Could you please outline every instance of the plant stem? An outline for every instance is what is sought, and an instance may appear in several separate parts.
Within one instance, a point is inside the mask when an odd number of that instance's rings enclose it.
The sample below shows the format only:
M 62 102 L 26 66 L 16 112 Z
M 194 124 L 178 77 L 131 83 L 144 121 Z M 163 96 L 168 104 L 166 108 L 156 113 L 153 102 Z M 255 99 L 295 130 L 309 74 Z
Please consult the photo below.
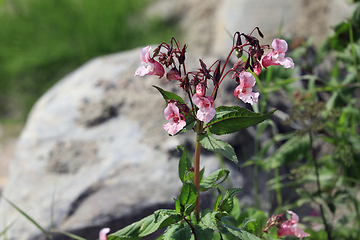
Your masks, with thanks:
M 321 199 L 321 189 L 319 175 L 319 168 L 316 159 L 316 154 L 315 150 L 313 146 L 313 140 L 311 131 L 309 129 L 310 146 L 314 163 L 316 176 L 317 188 L 318 195 Z M 327 234 L 327 239 L 330 240 L 332 239 L 331 235 L 331 231 L 330 227 L 327 223 L 325 216 L 324 211 L 322 204 L 319 203 L 320 210 L 322 218 Z
M 196 139 L 195 151 L 194 160 L 194 183 L 197 189 L 198 193 L 198 195 L 196 201 L 195 210 L 195 215 L 198 221 L 199 221 L 200 217 L 200 190 L 199 186 L 200 180 L 200 157 L 201 145 L 199 141 L 199 135 L 201 134 L 202 130 L 202 122 L 198 122 L 195 127 L 195 130 L 197 134 Z
M 259 189 L 259 166 L 257 163 L 254 165 L 253 174 L 254 193 L 255 207 L 256 209 L 260 209 Z M 254 150 L 254 154 L 255 156 L 259 156 L 259 147 L 260 143 L 259 134 L 259 128 L 257 128 L 257 133 L 255 137 Z

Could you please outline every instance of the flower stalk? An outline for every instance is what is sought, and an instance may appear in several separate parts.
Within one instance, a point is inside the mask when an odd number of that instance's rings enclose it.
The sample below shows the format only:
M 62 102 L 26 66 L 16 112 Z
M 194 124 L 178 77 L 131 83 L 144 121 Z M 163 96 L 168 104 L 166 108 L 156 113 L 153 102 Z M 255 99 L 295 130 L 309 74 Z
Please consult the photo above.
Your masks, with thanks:
M 199 137 L 203 128 L 203 126 L 202 122 L 198 121 L 195 127 L 197 135 L 196 136 L 196 141 L 194 159 L 194 183 L 198 192 L 197 198 L 196 201 L 195 208 L 194 212 L 197 220 L 198 222 L 200 218 L 200 159 L 201 145 L 199 141 Z

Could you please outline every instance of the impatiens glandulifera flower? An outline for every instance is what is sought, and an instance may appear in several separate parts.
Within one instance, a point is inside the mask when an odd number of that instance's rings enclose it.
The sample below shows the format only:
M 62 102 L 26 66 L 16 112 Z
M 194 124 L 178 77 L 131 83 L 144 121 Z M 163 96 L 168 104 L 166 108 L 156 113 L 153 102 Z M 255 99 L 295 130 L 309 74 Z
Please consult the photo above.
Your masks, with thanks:
M 100 230 L 99 235 L 99 240 L 107 240 L 107 233 L 111 232 L 110 231 L 110 228 L 104 228 Z
M 216 113 L 216 111 L 214 107 L 214 99 L 210 96 L 200 96 L 196 94 L 194 94 L 192 98 L 193 103 L 199 108 L 196 115 L 199 120 L 204 122 L 206 124 L 212 120 Z
M 255 84 L 256 82 L 255 78 L 251 73 L 244 71 L 239 74 L 240 82 L 240 84 L 236 87 L 234 91 L 234 95 L 235 97 L 241 99 L 243 102 L 252 104 L 258 102 L 259 93 L 257 92 L 252 92 L 252 88 Z
M 134 76 L 139 75 L 139 76 L 150 75 L 156 75 L 160 77 L 162 77 L 163 76 L 165 72 L 163 66 L 159 63 L 150 57 L 150 54 L 151 46 L 147 46 L 142 49 L 140 53 L 140 58 L 143 66 L 138 68 L 135 73 Z
M 297 225 L 299 221 L 299 218 L 297 214 L 293 212 L 288 210 L 287 212 L 291 215 L 291 219 L 284 222 L 282 224 L 278 230 L 278 236 L 293 235 L 294 235 L 302 240 L 303 237 L 307 237 L 311 235 L 305 232 Z
M 184 115 L 180 114 L 179 109 L 175 104 L 170 102 L 164 111 L 165 118 L 169 121 L 168 123 L 164 125 L 164 129 L 171 135 L 173 136 L 174 135 L 185 127 L 186 123 Z
M 263 58 L 262 63 L 263 67 L 267 68 L 268 66 L 273 65 L 281 65 L 285 68 L 294 68 L 294 64 L 292 58 L 288 57 L 285 57 L 285 53 L 288 49 L 288 45 L 286 41 L 281 39 L 275 38 L 272 43 L 273 50 L 270 52 Z

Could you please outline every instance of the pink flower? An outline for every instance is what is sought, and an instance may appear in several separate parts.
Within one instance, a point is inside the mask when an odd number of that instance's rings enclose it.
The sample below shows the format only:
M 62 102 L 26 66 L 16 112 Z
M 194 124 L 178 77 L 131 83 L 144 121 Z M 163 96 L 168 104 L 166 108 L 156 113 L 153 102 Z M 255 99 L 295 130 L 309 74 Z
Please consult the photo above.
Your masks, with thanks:
M 285 53 L 288 49 L 288 45 L 286 41 L 281 39 L 275 38 L 272 43 L 273 50 L 266 55 L 262 60 L 262 66 L 266 68 L 271 65 L 281 65 L 285 68 L 294 68 L 294 64 L 292 58 L 288 57 L 285 57 Z
M 140 58 L 143 66 L 138 68 L 135 73 L 134 76 L 139 75 L 139 76 L 150 75 L 156 75 L 160 77 L 162 77 L 163 76 L 165 72 L 163 66 L 159 63 L 150 57 L 150 54 L 151 46 L 147 46 L 142 49 L 140 53 Z
M 178 132 L 185 127 L 186 123 L 184 115 L 183 115 L 179 113 L 179 108 L 174 104 L 176 103 L 169 103 L 167 107 L 165 108 L 164 113 L 166 119 L 170 121 L 168 123 L 164 125 L 164 129 L 171 135 L 173 136 L 174 135 Z
M 210 96 L 200 96 L 196 94 L 194 94 L 192 98 L 193 103 L 199 108 L 197 112 L 197 118 L 201 121 L 202 121 L 206 124 L 212 120 L 216 113 L 216 111 L 214 107 L 214 99 Z
M 252 92 L 252 88 L 255 84 L 256 82 L 255 78 L 251 73 L 244 71 L 239 74 L 240 82 L 240 84 L 236 87 L 234 91 L 234 95 L 235 97 L 241 99 L 243 102 L 252 104 L 258 102 L 259 93 L 257 92 Z
M 100 230 L 99 235 L 99 240 L 107 240 L 107 233 L 111 232 L 110 231 L 110 228 L 104 228 Z
M 283 222 L 281 226 L 278 230 L 278 236 L 293 235 L 294 235 L 299 238 L 300 238 L 300 240 L 304 237 L 307 237 L 311 235 L 305 232 L 297 226 L 298 221 L 299 223 L 299 218 L 297 214 L 293 212 L 288 210 L 287 212 L 291 215 L 291 219 L 284 222 Z

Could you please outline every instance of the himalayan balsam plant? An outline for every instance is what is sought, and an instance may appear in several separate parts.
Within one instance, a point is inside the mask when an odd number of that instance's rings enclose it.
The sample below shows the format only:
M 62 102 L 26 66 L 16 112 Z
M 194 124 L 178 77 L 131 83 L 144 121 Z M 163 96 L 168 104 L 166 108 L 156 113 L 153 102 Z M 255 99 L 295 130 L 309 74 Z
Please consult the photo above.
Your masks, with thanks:
M 200 68 L 193 71 L 188 71 L 185 64 L 185 57 L 187 45 L 182 46 L 175 38 L 171 38 L 170 44 L 162 43 L 152 52 L 150 46 L 143 48 L 140 53 L 141 65 L 134 74 L 139 76 L 150 75 L 165 76 L 170 81 L 175 81 L 188 97 L 188 104 L 178 95 L 155 86 L 166 101 L 166 107 L 164 111 L 165 118 L 168 122 L 163 127 L 171 136 L 190 131 L 196 132 L 196 138 L 194 160 L 191 155 L 183 146 L 178 146 L 178 150 L 183 152 L 179 164 L 179 177 L 183 184 L 179 195 L 175 202 L 175 209 L 162 209 L 147 217 L 107 236 L 108 228 L 100 231 L 99 239 L 138 239 L 148 235 L 162 228 L 166 228 L 162 239 L 196 239 L 213 239 L 216 235 L 222 239 L 226 234 L 226 239 L 236 239 L 253 240 L 263 238 L 270 232 L 269 228 L 278 227 L 278 236 L 293 235 L 301 239 L 308 236 L 297 224 L 300 219 L 295 212 L 287 211 L 292 216 L 288 221 L 284 214 L 274 215 L 269 219 L 266 226 L 256 235 L 239 228 L 235 224 L 230 214 L 234 207 L 234 197 L 243 190 L 239 188 L 232 188 L 223 193 L 218 186 L 228 177 L 229 169 L 220 169 L 204 177 L 204 169 L 200 170 L 200 155 L 201 147 L 221 155 L 238 164 L 238 160 L 234 150 L 229 144 L 222 141 L 213 136 L 233 133 L 245 128 L 255 125 L 269 118 L 276 110 L 263 114 L 255 113 L 245 108 L 221 106 L 215 108 L 215 102 L 219 88 L 227 75 L 231 73 L 233 79 L 238 85 L 234 90 L 234 96 L 244 102 L 252 105 L 257 103 L 260 93 L 253 91 L 256 81 L 254 74 L 259 75 L 262 69 L 272 65 L 281 65 L 286 68 L 294 68 L 293 59 L 284 56 L 288 46 L 286 41 L 281 39 L 275 39 L 271 45 L 260 45 L 259 40 L 252 35 L 255 31 L 263 38 L 259 28 L 255 28 L 250 34 L 236 32 L 233 37 L 233 45 L 223 65 L 220 60 L 215 61 L 212 65 L 208 66 L 200 59 Z M 204 192 L 214 188 L 218 194 L 212 209 L 200 210 L 200 192 Z M 230 58 L 234 52 L 239 60 L 229 69 L 225 70 Z M 211 83 L 212 92 L 207 92 Z

